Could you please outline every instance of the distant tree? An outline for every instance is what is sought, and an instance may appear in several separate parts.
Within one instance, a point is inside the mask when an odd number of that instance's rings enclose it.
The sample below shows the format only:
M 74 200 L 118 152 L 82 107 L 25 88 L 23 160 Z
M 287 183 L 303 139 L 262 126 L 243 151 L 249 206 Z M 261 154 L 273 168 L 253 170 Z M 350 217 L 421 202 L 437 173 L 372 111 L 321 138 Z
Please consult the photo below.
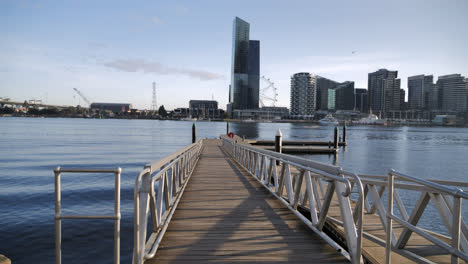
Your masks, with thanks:
M 10 114 L 14 113 L 14 109 L 11 107 L 2 107 L 4 108 L 0 108 L 0 113 L 5 114 Z
M 158 112 L 160 116 L 165 117 L 167 117 L 168 114 L 164 107 L 164 105 L 161 105 L 159 108 Z
M 40 114 L 38 109 L 36 108 L 30 108 L 28 112 L 28 114 L 33 115 L 38 115 Z

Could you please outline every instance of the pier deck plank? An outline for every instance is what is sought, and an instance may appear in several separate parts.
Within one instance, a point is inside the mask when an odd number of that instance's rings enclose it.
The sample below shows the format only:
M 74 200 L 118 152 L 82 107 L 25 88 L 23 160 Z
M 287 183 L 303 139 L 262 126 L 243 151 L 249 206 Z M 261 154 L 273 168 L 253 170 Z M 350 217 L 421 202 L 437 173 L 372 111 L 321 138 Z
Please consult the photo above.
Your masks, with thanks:
M 234 263 L 307 263 L 347 263 L 347 260 L 313 232 L 280 202 L 257 182 L 250 174 L 240 167 L 222 150 L 220 140 L 206 140 L 204 146 L 204 150 L 170 223 L 155 257 L 145 263 L 205 263 L 209 262 Z

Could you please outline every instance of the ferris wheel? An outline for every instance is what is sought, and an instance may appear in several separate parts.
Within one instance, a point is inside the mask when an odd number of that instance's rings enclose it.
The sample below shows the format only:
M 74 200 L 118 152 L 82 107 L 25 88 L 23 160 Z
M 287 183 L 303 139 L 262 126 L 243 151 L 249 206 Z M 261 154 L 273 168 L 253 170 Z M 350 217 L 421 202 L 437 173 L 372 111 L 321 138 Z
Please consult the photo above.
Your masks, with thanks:
M 261 76 L 260 100 L 260 102 L 261 107 L 275 107 L 276 103 L 278 100 L 278 93 L 277 89 L 272 81 L 264 76 Z

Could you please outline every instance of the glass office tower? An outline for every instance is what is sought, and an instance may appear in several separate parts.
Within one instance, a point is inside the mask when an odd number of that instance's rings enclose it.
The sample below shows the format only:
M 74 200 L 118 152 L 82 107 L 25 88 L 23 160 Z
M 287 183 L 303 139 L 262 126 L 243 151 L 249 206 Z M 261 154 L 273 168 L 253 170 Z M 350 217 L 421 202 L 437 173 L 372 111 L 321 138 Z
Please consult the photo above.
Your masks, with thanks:
M 231 110 L 242 109 L 254 109 L 258 108 L 259 98 L 259 90 L 260 68 L 259 64 L 260 50 L 260 45 L 259 41 L 250 41 L 249 34 L 250 25 L 245 21 L 237 17 L 235 17 L 233 25 L 233 38 L 232 61 L 231 81 L 229 101 Z
M 248 100 L 247 98 L 248 105 L 248 109 L 257 109 L 259 106 L 259 95 L 260 73 L 260 41 L 256 40 L 250 40 L 249 43 L 248 69 Z

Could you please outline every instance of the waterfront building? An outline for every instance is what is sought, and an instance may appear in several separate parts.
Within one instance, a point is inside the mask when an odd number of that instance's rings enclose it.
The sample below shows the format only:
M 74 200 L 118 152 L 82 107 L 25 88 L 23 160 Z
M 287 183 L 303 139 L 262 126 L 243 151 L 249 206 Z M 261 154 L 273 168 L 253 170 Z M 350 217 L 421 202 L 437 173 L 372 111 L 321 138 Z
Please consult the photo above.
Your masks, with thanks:
M 420 110 L 429 108 L 429 102 L 430 94 L 432 90 L 434 85 L 433 80 L 433 75 L 417 75 L 415 76 L 408 77 L 408 106 L 410 110 Z
M 363 113 L 368 111 L 368 94 L 367 89 L 361 88 L 356 88 L 355 91 L 355 110 L 359 111 Z
M 338 110 L 354 110 L 355 95 L 354 82 L 348 81 L 336 85 L 335 90 L 335 109 Z
M 400 80 L 396 79 L 399 71 L 390 71 L 386 69 L 379 69 L 378 71 L 368 74 L 368 103 L 369 107 L 374 113 L 379 112 L 384 112 L 390 110 L 401 110 L 394 108 L 399 108 L 400 96 Z
M 221 111 L 219 111 L 218 106 L 218 102 L 213 100 L 190 100 L 189 103 L 189 112 L 192 118 L 216 118 L 220 117 L 220 115 Z
M 173 117 L 178 118 L 185 118 L 189 117 L 189 108 L 175 108 L 173 111 Z
M 400 89 L 400 110 L 404 111 L 408 110 L 408 104 L 405 100 L 406 95 L 406 91 L 404 89 Z
M 109 103 L 95 102 L 97 103 L 92 103 L 90 106 L 91 109 L 101 110 L 106 111 L 106 110 L 111 111 L 114 113 L 126 112 L 130 111 L 131 108 L 132 110 L 132 105 L 128 103 Z
M 248 73 L 248 82 L 247 103 L 249 109 L 256 109 L 259 107 L 260 79 L 260 41 L 256 40 L 249 40 Z
M 467 102 L 468 90 L 465 82 L 465 78 L 459 74 L 452 74 L 450 75 L 439 76 L 436 84 L 439 94 L 439 102 L 442 101 L 442 110 L 446 112 L 463 112 L 467 111 Z
M 315 84 L 316 96 L 316 110 L 334 110 L 335 108 L 335 102 L 334 100 L 330 100 L 331 98 L 335 98 L 335 94 L 332 90 L 336 88 L 336 87 L 339 83 L 337 82 L 321 76 L 316 75 L 316 80 Z
M 316 89 L 316 110 L 354 110 L 354 82 L 347 81 L 342 83 L 325 78 L 321 76 L 316 76 L 315 91 Z
M 441 109 L 441 104 L 442 100 L 439 100 L 439 90 L 437 85 L 432 85 L 432 86 L 428 94 L 428 97 L 427 102 L 428 102 L 427 106 L 428 110 L 435 111 Z
M 383 79 L 384 99 L 384 112 L 397 111 L 401 110 L 401 98 L 400 94 L 401 90 L 400 88 L 401 82 L 400 84 L 400 79 L 393 78 Z
M 231 83 L 229 91 L 229 101 L 228 110 L 232 111 L 238 109 L 257 109 L 259 101 L 260 62 L 260 41 L 250 41 L 249 31 L 250 29 L 250 24 L 236 16 L 233 23 L 233 37 L 232 56 L 231 79 Z
M 233 112 L 233 116 L 235 119 L 244 120 L 277 120 L 284 119 L 288 118 L 289 114 L 289 111 L 287 107 L 263 107 L 258 109 L 254 109 L 234 110 Z
M 313 116 L 316 106 L 316 76 L 311 73 L 305 72 L 300 72 L 302 73 L 297 73 L 291 76 L 290 106 L 291 116 L 296 117 L 310 118 Z

